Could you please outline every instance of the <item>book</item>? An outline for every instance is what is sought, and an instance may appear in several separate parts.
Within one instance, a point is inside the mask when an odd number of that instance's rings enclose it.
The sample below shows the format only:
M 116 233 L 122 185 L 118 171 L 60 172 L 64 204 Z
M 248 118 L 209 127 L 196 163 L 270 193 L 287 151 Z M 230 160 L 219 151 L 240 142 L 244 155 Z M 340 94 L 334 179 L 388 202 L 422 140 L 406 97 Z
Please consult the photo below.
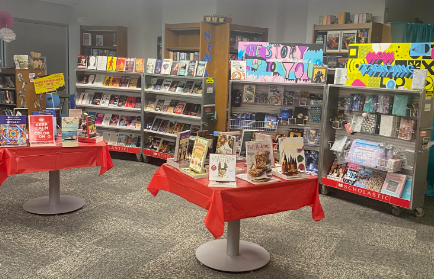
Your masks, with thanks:
M 189 111 L 189 115 L 193 116 L 197 116 L 198 113 L 201 107 L 201 105 L 199 104 L 194 104 L 190 112 Z
M 95 77 L 94 85 L 97 86 L 103 86 L 104 84 L 105 79 L 105 75 L 99 74 L 98 73 Z
M 187 160 L 187 156 L 188 150 L 189 145 L 190 131 L 183 131 L 185 132 L 181 132 L 177 133 L 177 137 L 175 142 L 175 146 L 174 159 L 177 162 Z
M 132 96 L 128 96 L 125 107 L 132 108 L 134 108 L 135 107 L 136 97 Z
M 97 113 L 95 123 L 97 125 L 102 125 L 104 118 L 104 113 Z M 62 129 L 63 131 L 63 126 Z
M 180 132 L 182 132 L 184 125 L 185 124 L 181 122 L 177 122 L 175 125 L 172 133 L 175 134 L 176 134 Z
M 357 177 L 359 173 L 360 169 L 360 168 L 358 165 L 350 163 L 348 163 L 344 174 L 341 180 L 341 182 L 351 185 L 355 185 L 353 184 L 357 181 Z
M 112 114 L 105 114 L 103 120 L 101 124 L 104 125 L 110 125 L 111 117 L 112 119 Z
M 158 132 L 160 132 L 165 133 L 168 125 L 169 124 L 169 120 L 163 119 L 161 122 L 160 127 L 159 125 Z
M 256 85 L 250 84 L 245 84 L 243 87 L 243 93 L 242 102 L 250 103 L 254 103 L 255 97 Z
M 368 184 L 369 178 L 371 178 L 372 172 L 371 170 L 368 170 L 364 168 L 362 169 L 360 169 L 358 175 L 357 173 L 357 178 L 355 182 L 354 181 L 354 186 L 356 186 L 362 188 L 366 188 L 366 187 Z
M 154 90 L 155 87 L 158 80 L 158 78 L 151 78 L 150 83 L 147 88 L 149 90 Z
M 404 199 L 410 201 L 411 199 L 411 193 L 412 183 L 412 179 L 407 179 L 405 183 L 404 188 L 401 195 L 401 199 Z
M 162 84 L 161 90 L 164 91 L 168 91 L 173 81 L 172 79 L 164 79 L 163 86 Z
M 120 85 L 121 80 L 121 76 L 113 76 L 112 81 L 110 86 L 113 87 L 119 87 Z
M 183 111 L 185 107 L 186 103 L 186 101 L 179 100 L 181 101 L 178 101 L 177 105 L 174 111 L 175 114 L 182 114 Z
M 88 60 L 88 64 L 87 69 L 92 70 L 96 70 L 97 64 L 97 57 L 95 56 L 89 56 Z
M 187 81 L 185 84 L 185 86 L 183 92 L 184 93 L 192 93 L 192 92 L 194 85 L 194 81 Z
M 146 103 L 146 108 L 144 109 L 149 110 L 154 110 L 155 105 L 156 101 L 156 99 L 149 99 L 147 105 Z
M 185 115 L 189 115 L 190 112 L 193 107 L 194 104 L 192 103 L 187 103 L 186 102 L 185 107 L 182 114 Z
M 157 111 L 163 111 L 163 108 L 165 101 L 166 100 L 158 99 L 155 106 L 154 110 Z
M 160 74 L 161 73 L 162 65 L 162 61 L 161 59 L 157 59 L 156 61 L 154 73 L 156 74 Z
M 412 100 L 411 96 L 407 95 L 394 95 L 393 103 L 392 114 L 402 116 L 409 116 L 409 112 L 410 110 L 408 108 L 412 101 Z
M 236 137 L 225 133 L 221 131 L 218 135 L 216 147 L 216 153 L 219 154 L 235 154 L 237 150 L 236 149 Z
M 189 61 L 181 61 L 179 62 L 179 66 L 178 75 L 181 76 L 186 76 L 187 74 L 187 66 L 188 68 Z
M 183 81 L 179 81 L 175 92 L 183 93 L 185 86 L 185 82 Z
M 144 59 L 142 58 L 136 58 L 135 63 L 135 72 L 143 73 L 144 71 Z
M 197 61 L 189 61 L 187 72 L 187 76 L 195 76 L 197 65 Z
M 103 93 L 99 92 L 95 92 L 95 93 L 92 100 L 92 105 L 99 105 L 101 104 L 101 100 L 103 95 Z
M 154 131 L 158 131 L 159 128 L 161 124 L 162 120 L 161 118 L 155 118 L 153 123 L 152 126 L 152 130 Z
M 142 106 L 141 101 L 141 97 L 136 97 L 135 103 L 134 104 L 134 108 L 141 108 Z
M 152 129 L 152 125 L 154 121 L 154 117 L 152 116 L 145 116 L 144 123 L 144 129 L 150 130 Z
M 78 69 L 87 69 L 87 56 L 83 55 L 78 55 L 77 68 Z
M 130 81 L 128 85 L 129 88 L 139 88 L 142 86 L 139 86 L 138 81 L 139 83 L 139 78 L 130 78 Z
M 292 118 L 292 109 L 282 108 L 280 108 L 279 118 L 280 120 L 280 124 L 286 125 L 290 124 L 289 122 L 289 118 Z
M 119 87 L 123 87 L 125 88 L 129 87 L 130 79 L 130 77 L 128 76 L 122 76 L 119 84 Z
M 112 82 L 113 76 L 105 76 L 104 82 L 103 86 L 111 86 Z
M 236 155 L 220 154 L 210 154 L 209 163 L 209 185 L 207 186 L 214 187 L 227 187 L 236 186 Z
M 125 134 L 119 134 L 118 139 L 116 145 L 121 146 L 126 146 L 127 139 L 127 135 Z
M 119 134 L 120 133 L 111 133 L 110 136 L 108 144 L 111 145 L 117 145 Z
M 169 122 L 166 129 L 166 133 L 172 134 L 174 130 L 176 123 L 176 122 L 169 121 Z
M 125 71 L 126 63 L 126 58 L 122 57 L 118 57 L 116 61 L 116 71 L 123 72 Z
M 268 100 L 268 104 L 277 105 L 282 105 L 283 100 L 284 86 L 280 86 L 270 85 L 269 87 Z M 253 98 L 253 103 L 254 101 L 254 96 Z
M 186 122 L 183 126 L 181 131 L 183 132 L 189 130 L 190 130 L 190 129 L 192 125 L 187 123 Z
M 168 109 L 167 110 L 168 113 L 174 113 L 176 106 L 177 108 L 178 100 L 172 100 L 169 105 Z
M 327 33 L 327 37 L 326 50 L 324 51 L 331 52 L 338 52 L 340 49 L 340 43 L 341 35 L 341 31 L 328 31 Z
M 147 63 L 146 69 L 146 73 L 151 74 L 153 74 L 155 70 L 156 63 L 156 59 L 150 58 L 148 58 Z
M 273 152 L 272 145 L 271 141 L 251 141 L 249 142 L 245 142 L 246 146 L 247 177 L 248 181 L 259 182 L 264 182 L 269 179 L 267 173 L 271 174 L 271 168 L 274 163 L 270 159 L 270 152 Z
M 140 135 L 136 134 L 132 134 L 130 137 L 131 139 L 130 143 L 126 146 L 130 147 L 134 147 L 132 148 L 140 147 Z
M 396 197 L 401 197 L 407 178 L 407 176 L 403 174 L 395 173 L 388 172 L 387 174 L 381 190 L 381 193 Z
M 89 104 L 89 94 L 85 92 L 84 92 L 82 93 L 81 93 L 77 101 L 77 104 Z
M 178 75 L 179 67 L 179 61 L 173 61 L 171 66 L 171 70 L 170 75 Z
M 294 124 L 299 124 L 304 125 L 305 123 L 308 119 L 308 109 L 303 107 L 295 107 L 294 112 L 294 116 L 296 119 L 296 123 Z
M 412 140 L 414 137 L 413 133 L 416 126 L 416 120 L 402 118 L 400 122 L 399 129 L 398 138 L 405 140 Z
M 157 81 L 153 89 L 156 90 L 161 90 L 162 84 L 163 86 L 164 79 L 157 79 Z
M 112 132 L 108 132 L 107 131 L 103 132 L 103 140 L 108 144 L 110 139 L 111 133 Z
M 110 97 L 109 103 L 108 106 L 110 106 L 117 107 L 118 105 L 119 100 L 120 96 L 116 94 L 112 94 Z
M 27 146 L 27 115 L 22 115 L 20 116 L 0 116 L 0 145 L 8 147 Z
M 206 70 L 206 66 L 207 62 L 205 61 L 198 61 L 197 68 L 196 67 L 196 72 L 195 76 L 198 77 L 203 77 L 205 74 Z
M 162 63 L 161 74 L 169 75 L 171 73 L 172 63 L 172 59 L 164 59 Z
M 161 109 L 162 112 L 168 112 L 168 109 L 171 102 L 171 100 L 165 100 L 163 104 L 163 107 Z
M 319 129 L 307 129 L 306 132 L 307 133 L 306 138 L 307 145 L 313 146 L 317 146 L 319 145 L 320 135 L 319 137 L 320 131 Z
M 386 173 L 381 172 L 377 171 L 373 171 L 366 187 L 366 189 L 377 192 L 380 192 L 383 186 L 385 178 L 386 178 Z
M 31 147 L 36 146 L 55 146 L 55 138 L 53 120 L 54 117 L 51 115 L 28 115 L 29 121 L 29 142 Z
M 241 142 L 241 146 L 239 155 L 242 156 L 246 156 L 246 147 L 245 143 L 251 141 L 253 141 L 256 133 L 259 131 L 257 130 L 242 130 Z
M 178 86 L 179 81 L 175 80 L 173 80 L 170 86 L 168 91 L 175 92 Z
M 100 105 L 103 106 L 108 106 L 110 101 L 111 96 L 110 94 L 106 94 L 104 93 L 101 99 Z
M 306 171 L 305 155 L 304 148 L 304 142 L 303 138 L 297 137 L 289 137 L 285 138 L 281 138 L 279 142 L 279 154 L 280 162 L 282 173 L 289 176 L 296 174 L 300 171 L 302 172 Z
M 126 107 L 126 103 L 127 103 L 128 96 L 122 95 L 120 95 L 118 103 L 118 107 Z
M 138 116 L 137 118 L 136 127 L 134 128 L 138 129 L 141 129 L 142 128 L 141 125 L 141 116 Z
M 318 165 L 319 157 L 319 153 L 318 151 L 310 150 L 305 150 L 305 158 L 306 168 L 306 172 L 312 175 L 313 175 L 317 176 L 318 172 Z
M 173 142 L 166 140 L 162 139 L 158 148 L 158 152 L 162 153 L 166 153 L 169 154 L 171 150 L 171 146 Z
M 194 143 L 192 154 L 189 167 L 191 170 L 197 173 L 202 173 L 203 171 L 203 167 L 207 153 L 208 149 L 208 143 L 209 143 L 208 139 L 207 139 L 200 137 L 196 137 Z
M 128 58 L 126 59 L 125 68 L 125 72 L 134 72 L 135 68 L 135 58 Z
M 246 61 L 232 60 L 231 61 L 231 79 L 234 80 L 245 80 L 246 74 Z
M 78 137 L 79 119 L 76 117 L 62 117 L 62 147 L 78 147 Z
M 116 65 L 117 57 L 109 56 L 107 59 L 107 66 L 106 71 L 115 71 L 116 67 Z
M 119 114 L 112 114 L 111 117 L 109 124 L 109 126 L 118 126 L 120 118 Z
M 196 94 L 202 94 L 202 82 L 195 82 L 191 93 Z

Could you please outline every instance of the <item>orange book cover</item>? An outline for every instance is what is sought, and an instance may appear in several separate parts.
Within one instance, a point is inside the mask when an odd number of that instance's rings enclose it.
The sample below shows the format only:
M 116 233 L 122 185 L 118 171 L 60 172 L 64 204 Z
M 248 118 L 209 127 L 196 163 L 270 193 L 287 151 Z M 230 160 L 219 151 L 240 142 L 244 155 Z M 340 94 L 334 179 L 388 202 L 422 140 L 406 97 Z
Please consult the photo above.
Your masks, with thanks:
M 144 72 L 144 59 L 142 58 L 136 58 L 135 72 L 139 72 L 142 73 Z
M 116 67 L 116 71 L 124 72 L 125 71 L 126 59 L 127 58 L 119 57 L 117 58 Z
M 111 86 L 114 87 L 119 87 L 121 79 L 121 77 L 119 76 L 114 76 L 112 79 L 112 81 Z

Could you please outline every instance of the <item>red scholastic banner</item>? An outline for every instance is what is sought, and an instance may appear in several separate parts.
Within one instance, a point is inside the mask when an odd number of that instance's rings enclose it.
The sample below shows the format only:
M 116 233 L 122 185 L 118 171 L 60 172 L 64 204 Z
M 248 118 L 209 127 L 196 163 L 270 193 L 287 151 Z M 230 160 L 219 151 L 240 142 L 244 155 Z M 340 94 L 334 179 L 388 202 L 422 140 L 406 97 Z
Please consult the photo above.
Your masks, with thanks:
M 53 124 L 53 115 L 29 115 L 29 138 L 30 146 L 55 146 L 55 140 Z

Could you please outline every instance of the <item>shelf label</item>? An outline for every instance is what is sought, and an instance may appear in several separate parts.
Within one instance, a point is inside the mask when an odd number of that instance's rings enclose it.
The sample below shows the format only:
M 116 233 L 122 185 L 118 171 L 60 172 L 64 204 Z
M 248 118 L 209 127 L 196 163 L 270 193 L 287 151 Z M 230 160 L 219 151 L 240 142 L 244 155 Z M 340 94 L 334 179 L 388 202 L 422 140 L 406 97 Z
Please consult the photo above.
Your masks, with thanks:
M 212 83 L 210 84 L 214 83 L 214 78 L 207 78 L 206 81 L 206 83 Z
M 428 100 L 432 99 L 433 95 L 433 92 L 426 92 L 426 99 Z
M 425 104 L 424 109 L 425 112 L 427 112 L 431 111 L 431 104 Z

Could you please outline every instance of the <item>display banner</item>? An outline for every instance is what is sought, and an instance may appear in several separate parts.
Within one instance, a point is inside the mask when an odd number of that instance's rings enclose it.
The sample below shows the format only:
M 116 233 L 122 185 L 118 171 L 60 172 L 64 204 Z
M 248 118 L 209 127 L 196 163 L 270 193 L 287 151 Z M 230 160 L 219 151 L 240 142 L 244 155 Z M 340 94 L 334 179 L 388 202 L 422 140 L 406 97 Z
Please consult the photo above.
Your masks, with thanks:
M 427 69 L 427 76 L 425 90 L 430 92 L 433 91 L 434 65 L 434 43 L 378 43 L 376 44 L 351 44 L 349 48 L 349 53 L 347 67 L 347 74 L 348 78 L 346 85 L 367 87 L 386 88 L 396 89 L 400 87 L 411 89 L 414 69 Z
M 260 42 L 238 42 L 238 60 L 246 61 L 246 80 L 254 81 L 269 82 L 302 83 L 312 83 L 314 65 L 323 65 L 323 45 L 317 44 L 278 43 Z
M 35 78 L 34 82 L 35 92 L 37 94 L 41 94 L 56 91 L 60 88 L 64 87 L 65 86 L 64 75 L 63 73 L 57 73 L 59 74 L 55 74 L 43 77 Z

